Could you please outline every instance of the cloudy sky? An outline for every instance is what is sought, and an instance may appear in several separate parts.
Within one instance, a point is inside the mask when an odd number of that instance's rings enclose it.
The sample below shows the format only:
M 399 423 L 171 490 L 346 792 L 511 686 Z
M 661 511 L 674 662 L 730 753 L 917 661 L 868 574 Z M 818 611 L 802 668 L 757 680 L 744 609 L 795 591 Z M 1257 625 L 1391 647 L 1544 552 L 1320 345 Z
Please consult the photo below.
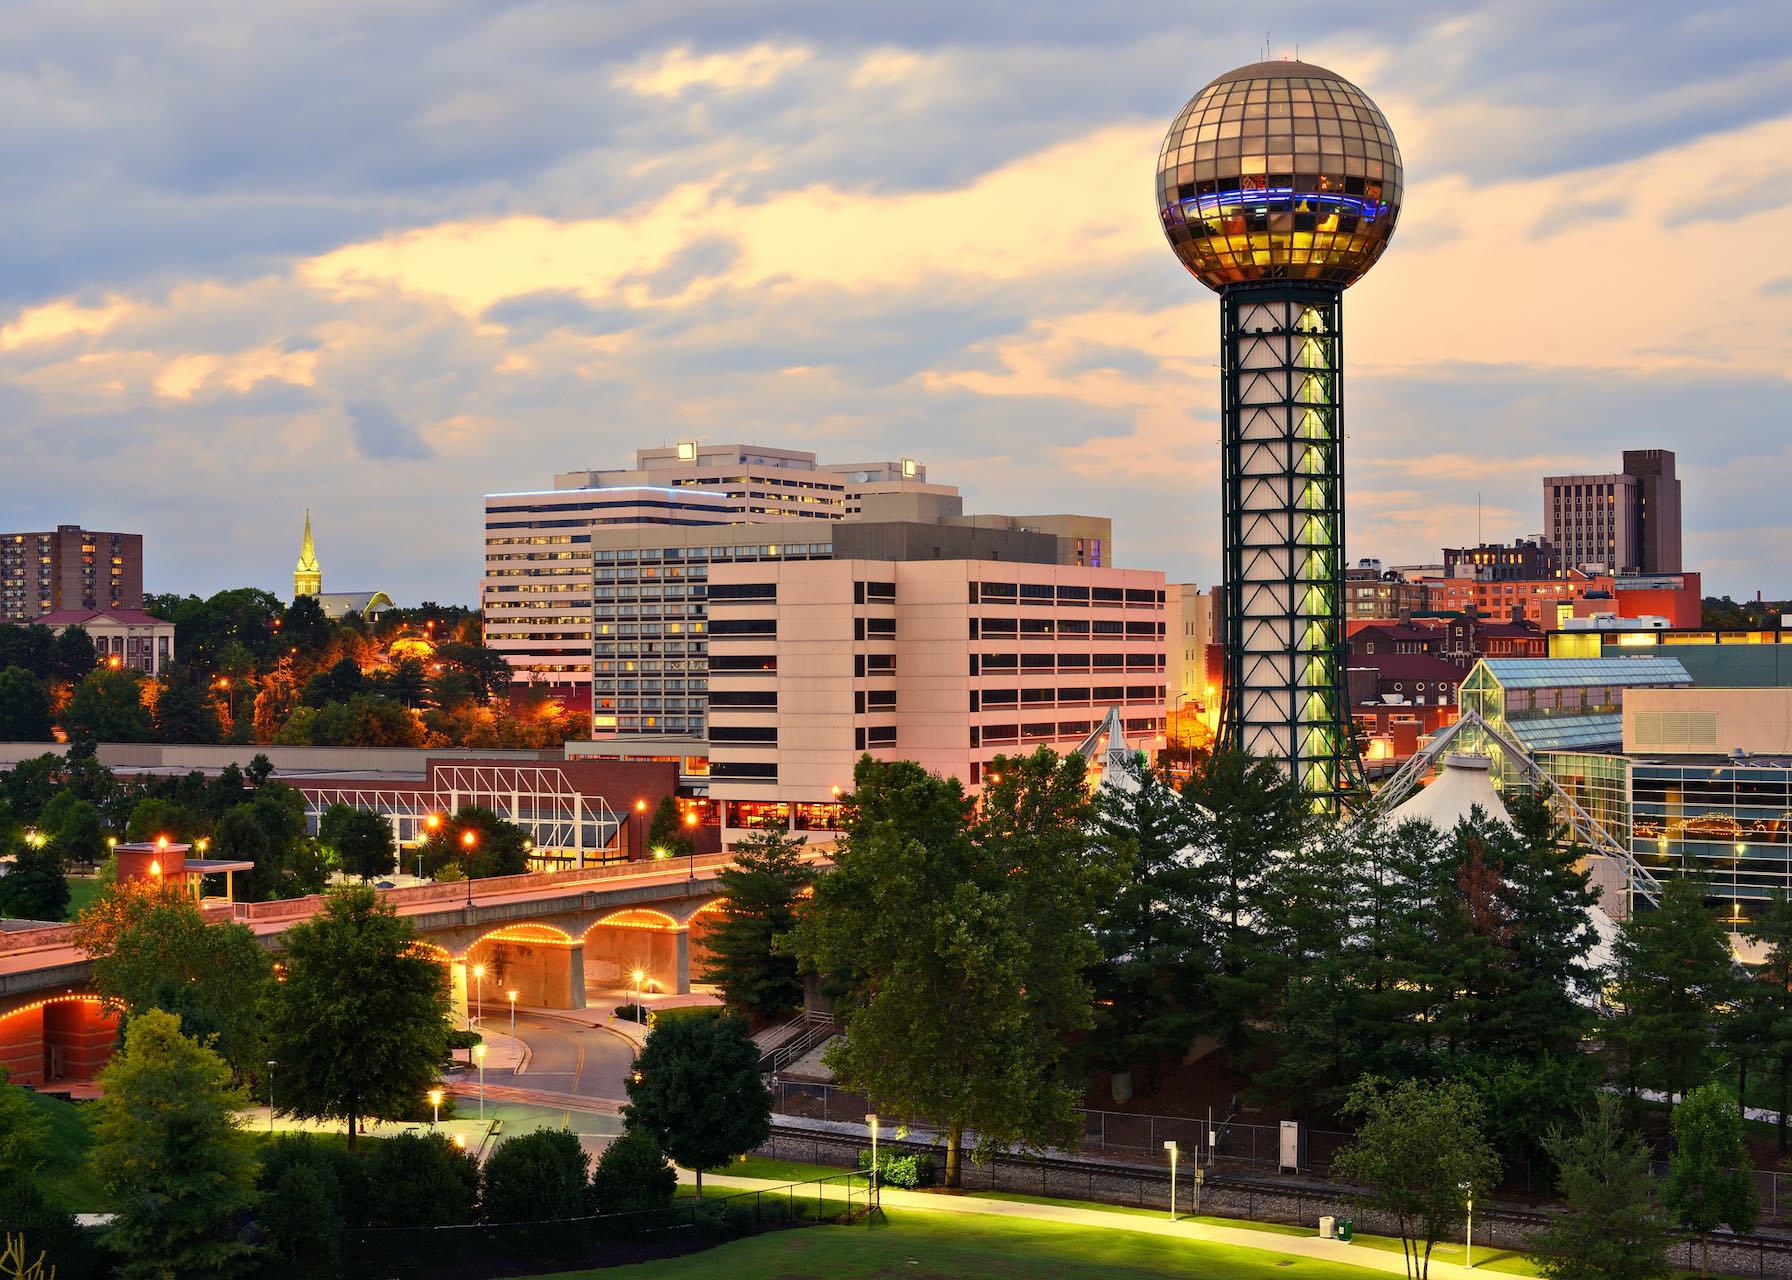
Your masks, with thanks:
M 137 5 L 14 0 L 0 8 L 0 530 L 71 523 L 144 532 L 151 589 L 289 588 L 303 508 L 313 509 L 327 589 L 385 587 L 401 600 L 476 600 L 481 493 L 549 486 L 556 470 L 621 464 L 634 447 L 694 438 L 807 447 L 835 459 L 918 457 L 980 510 L 1112 513 L 1120 560 L 1205 584 L 1217 574 L 1217 307 L 1163 246 L 1152 203 L 1155 152 L 1169 119 L 1210 77 L 1269 48 L 1336 69 L 1379 101 L 1404 148 L 1408 199 L 1390 252 L 1347 296 L 1350 556 L 1429 560 L 1450 540 L 1537 532 L 1543 472 L 1614 469 L 1623 446 L 1676 449 L 1684 478 L 1688 560 L 1716 591 L 1792 596 L 1792 7 L 1781 3 L 1256 4 L 1234 22 L 1202 3 L 591 3 L 446 0 Z

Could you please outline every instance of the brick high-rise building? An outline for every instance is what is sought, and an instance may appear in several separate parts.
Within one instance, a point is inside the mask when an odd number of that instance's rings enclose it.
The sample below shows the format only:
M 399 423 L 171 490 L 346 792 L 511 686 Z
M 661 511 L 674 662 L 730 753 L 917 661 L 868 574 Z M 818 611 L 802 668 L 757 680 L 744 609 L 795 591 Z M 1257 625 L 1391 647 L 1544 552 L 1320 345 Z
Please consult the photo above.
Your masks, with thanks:
M 142 609 L 142 534 L 85 531 L 78 525 L 60 525 L 55 530 L 0 534 L 0 619 L 28 622 L 46 613 L 65 610 Z
M 1620 473 L 1551 476 L 1544 478 L 1544 519 L 1548 541 L 1559 549 L 1563 568 L 1594 568 L 1616 574 L 1656 574 L 1681 572 L 1681 520 L 1680 485 L 1675 473 L 1675 455 L 1666 449 L 1624 450 Z

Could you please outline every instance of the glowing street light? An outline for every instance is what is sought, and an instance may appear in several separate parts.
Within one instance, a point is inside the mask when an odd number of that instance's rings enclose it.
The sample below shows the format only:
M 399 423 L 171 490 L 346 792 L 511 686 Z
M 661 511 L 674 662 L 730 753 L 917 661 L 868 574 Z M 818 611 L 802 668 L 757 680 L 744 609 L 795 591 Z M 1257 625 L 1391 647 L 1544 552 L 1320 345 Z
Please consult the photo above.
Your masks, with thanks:
M 476 964 L 473 969 L 476 982 L 476 1003 L 474 1025 L 479 1026 L 482 1020 L 482 985 L 486 970 L 484 964 Z
M 516 1015 L 516 1003 L 518 996 L 518 991 L 513 988 L 505 992 L 510 1005 L 511 1019 L 510 1033 L 514 1045 L 516 1033 L 515 1019 Z
M 1466 1204 L 1465 1256 L 1465 1267 L 1472 1269 L 1473 1265 L 1472 1256 L 1472 1226 L 1473 1204 L 1473 1188 L 1471 1183 L 1465 1181 L 1458 1185 L 1458 1190 L 1465 1194 Z
M 875 1210 L 878 1201 L 877 1192 L 879 1177 L 878 1146 L 879 1128 L 879 1116 L 874 1112 L 868 1112 L 866 1118 L 869 1128 L 871 1143 L 871 1162 L 869 1187 L 871 1206 Z
M 637 857 L 644 848 L 645 844 L 645 827 L 647 803 L 644 798 L 638 798 L 635 802 L 633 807 L 636 824 L 636 839 L 634 843 L 634 852 Z
M 482 1042 L 473 1047 L 473 1052 L 477 1060 L 479 1077 L 479 1117 L 482 1123 L 485 1115 L 484 1065 L 488 1047 Z
M 641 1003 L 641 989 L 644 976 L 644 971 L 638 968 L 632 971 L 632 977 L 635 989 L 636 998 L 637 1022 L 645 1022 L 645 1012 Z
M 1177 1142 L 1173 1140 L 1164 1141 L 1163 1147 L 1168 1154 L 1171 1175 L 1170 1184 L 1170 1220 L 1175 1222 L 1176 1214 L 1176 1186 L 1179 1149 Z
M 435 1088 L 428 1091 L 428 1097 L 434 1111 L 434 1116 L 432 1120 L 432 1129 L 439 1127 L 439 1111 L 441 1102 L 443 1098 L 443 1089 Z

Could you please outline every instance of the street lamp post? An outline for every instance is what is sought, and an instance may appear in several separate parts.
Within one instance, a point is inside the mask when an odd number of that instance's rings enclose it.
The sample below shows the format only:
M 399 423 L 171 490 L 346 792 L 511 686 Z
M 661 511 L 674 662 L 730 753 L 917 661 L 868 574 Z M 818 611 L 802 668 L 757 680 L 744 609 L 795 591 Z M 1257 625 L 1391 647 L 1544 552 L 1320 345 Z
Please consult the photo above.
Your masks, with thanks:
M 439 1088 L 429 1090 L 428 1097 L 434 1111 L 432 1122 L 432 1130 L 439 1127 L 439 1110 L 443 1095 L 443 1090 Z
M 695 828 L 698 824 L 698 817 L 694 809 L 687 812 L 684 819 L 687 830 L 686 837 L 688 853 L 688 865 L 687 884 L 694 885 L 695 869 L 694 861 L 696 854 L 695 844 L 696 838 Z
M 1473 1191 L 1472 1184 L 1468 1182 L 1459 1183 L 1458 1189 L 1466 1196 L 1465 1266 L 1471 1270 L 1473 1266 L 1472 1253 Z
M 470 911 L 473 905 L 473 871 L 471 858 L 478 841 L 477 833 L 470 828 L 462 832 L 461 841 L 465 854 L 463 858 L 467 891 L 466 905 Z
M 643 970 L 635 969 L 631 975 L 634 985 L 636 997 L 635 1004 L 637 1013 L 636 1020 L 641 1023 L 645 1023 L 645 1011 L 642 1005 L 641 989 L 644 976 Z
M 1168 1154 L 1170 1165 L 1170 1220 L 1175 1222 L 1176 1214 L 1176 1190 L 1179 1149 L 1177 1142 L 1173 1140 L 1166 1140 L 1163 1145 L 1164 1149 Z
M 474 968 L 476 983 L 476 1004 L 474 1026 L 482 1025 L 482 987 L 485 974 L 485 965 L 477 964 Z
M 275 1060 L 268 1060 L 266 1064 L 268 1071 L 269 1133 L 272 1134 L 274 1126 L 274 1070 L 277 1064 Z
M 477 1059 L 479 1079 L 479 1118 L 483 1123 L 485 1110 L 484 1064 L 488 1048 L 482 1042 L 474 1047 L 474 1053 Z
M 644 798 L 638 798 L 633 807 L 635 816 L 636 828 L 636 838 L 633 852 L 637 858 L 645 852 L 645 818 L 647 805 Z
M 871 1159 L 869 1189 L 869 1209 L 875 1209 L 879 1202 L 878 1192 L 879 1176 L 878 1146 L 879 1126 L 879 1118 L 875 1112 L 868 1112 L 866 1117 L 869 1128 L 871 1143 Z
M 518 993 L 514 988 L 505 992 L 510 1006 L 511 1023 L 510 1033 L 514 1048 L 516 1033 L 516 1004 Z

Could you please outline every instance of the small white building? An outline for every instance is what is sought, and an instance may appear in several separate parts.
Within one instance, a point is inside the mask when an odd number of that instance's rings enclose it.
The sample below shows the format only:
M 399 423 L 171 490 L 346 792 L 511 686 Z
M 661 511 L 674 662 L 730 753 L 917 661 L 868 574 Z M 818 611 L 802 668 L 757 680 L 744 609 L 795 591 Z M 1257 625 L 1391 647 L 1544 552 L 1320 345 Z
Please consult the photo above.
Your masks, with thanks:
M 73 626 L 81 626 L 91 638 L 101 664 L 117 667 L 131 667 L 155 677 L 174 657 L 175 625 L 140 610 L 118 609 L 97 610 L 65 609 L 44 614 L 30 621 L 50 628 L 58 634 Z

